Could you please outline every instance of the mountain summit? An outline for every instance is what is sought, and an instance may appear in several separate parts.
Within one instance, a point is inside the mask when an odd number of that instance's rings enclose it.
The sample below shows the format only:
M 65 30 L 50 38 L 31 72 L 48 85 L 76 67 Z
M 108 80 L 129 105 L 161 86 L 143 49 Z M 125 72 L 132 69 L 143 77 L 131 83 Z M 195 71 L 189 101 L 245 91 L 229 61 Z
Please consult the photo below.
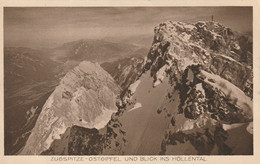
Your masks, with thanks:
M 79 65 L 69 72 L 64 77 L 46 102 L 36 123 L 26 144 L 21 153 L 22 154 L 39 154 L 48 149 L 53 141 L 60 138 L 60 135 L 64 133 L 68 127 L 75 125 L 87 128 L 95 128 L 99 129 L 104 127 L 110 119 L 112 113 L 116 111 L 116 105 L 115 107 L 116 97 L 121 89 L 115 83 L 111 76 L 98 65 L 93 63 L 84 61 L 79 64 Z

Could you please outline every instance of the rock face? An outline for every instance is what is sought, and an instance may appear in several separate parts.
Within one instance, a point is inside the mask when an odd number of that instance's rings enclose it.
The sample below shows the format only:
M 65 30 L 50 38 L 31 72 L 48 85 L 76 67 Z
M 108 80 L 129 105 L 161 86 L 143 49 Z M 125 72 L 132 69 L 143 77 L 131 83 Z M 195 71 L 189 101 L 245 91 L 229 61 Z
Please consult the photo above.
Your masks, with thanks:
M 118 60 L 114 62 L 107 62 L 100 65 L 106 70 L 106 71 L 112 75 L 112 76 L 117 82 L 121 87 L 123 90 L 129 87 L 129 85 L 136 81 L 139 76 L 141 75 L 143 66 L 144 59 L 140 57 L 136 57 L 135 56 L 131 57 Z
M 242 90 L 244 90 L 245 86 L 245 85 L 247 81 L 251 75 L 251 71 L 253 71 L 248 67 L 240 63 L 233 59 L 233 58 L 222 55 L 217 55 L 219 56 L 215 56 L 212 60 L 212 64 L 210 67 L 210 68 L 213 73 L 218 75 L 231 82 Z
M 252 134 L 244 128 L 233 126 L 234 123 L 240 123 L 244 126 L 253 120 L 252 107 L 252 102 L 248 95 L 253 96 L 245 91 L 247 81 L 252 81 L 250 76 L 252 69 L 252 61 L 242 62 L 242 52 L 249 52 L 252 50 L 244 48 L 249 46 L 241 46 L 237 36 L 229 29 L 215 22 L 199 22 L 193 25 L 177 22 L 167 22 L 161 24 L 155 28 L 155 35 L 154 44 L 148 57 L 149 60 L 146 65 L 146 70 L 151 69 L 151 74 L 154 78 L 154 83 L 161 82 L 164 76 L 170 76 L 170 81 L 174 87 L 174 92 L 179 92 L 179 102 L 177 114 L 173 114 L 171 125 L 166 134 L 162 142 L 160 154 L 252 154 Z M 235 137 L 227 144 L 226 142 L 233 131 L 239 131 L 244 134 L 244 140 L 241 145 L 237 145 L 241 150 L 245 148 L 248 151 L 237 151 L 233 143 L 238 143 Z M 229 124 L 232 128 L 238 130 L 223 130 L 224 124 Z M 177 150 L 182 146 L 182 151 Z M 166 106 L 164 109 L 169 111 Z
M 95 128 L 99 129 L 104 127 L 109 120 L 112 113 L 116 111 L 115 100 L 120 91 L 120 87 L 114 82 L 113 78 L 98 65 L 93 63 L 84 61 L 82 62 L 65 76 L 48 99 L 43 107 L 42 111 L 21 154 L 39 154 L 48 149 L 53 141 L 60 138 L 60 135 L 64 133 L 68 127 L 76 125 L 88 128 Z
M 228 80 L 239 81 L 237 85 L 239 86 L 246 85 L 237 78 L 244 78 L 249 77 L 243 74 L 250 74 L 252 62 L 243 63 L 243 65 L 239 62 L 241 61 L 240 56 L 236 58 L 233 56 L 238 56 L 238 54 L 247 51 L 251 51 L 250 46 L 244 46 L 240 45 L 236 35 L 230 29 L 223 26 L 216 22 L 199 22 L 193 25 L 179 22 L 173 22 L 169 21 L 169 22 L 159 24 L 155 29 L 154 42 L 151 49 L 151 52 L 148 56 L 146 64 L 146 69 L 151 69 L 153 74 L 163 67 L 166 62 L 169 66 L 173 64 L 170 63 L 173 59 L 178 60 L 177 65 L 183 70 L 187 65 L 195 63 L 203 65 L 204 67 L 208 67 L 212 64 L 213 66 L 209 67 L 216 73 L 220 74 L 221 72 L 221 77 L 228 78 L 225 74 L 231 74 L 231 69 L 226 66 L 228 68 L 224 68 L 226 63 L 234 64 L 236 68 L 233 73 L 238 74 L 239 70 L 241 73 L 241 75 L 235 75 L 234 79 L 226 79 Z M 234 53 L 234 48 L 238 52 Z M 248 45 L 253 44 L 249 42 Z
M 74 117 L 72 123 L 69 118 L 60 116 L 62 108 L 55 106 L 55 110 L 59 111 L 59 115 L 53 116 L 52 112 L 44 119 L 48 122 L 48 118 L 56 118 L 55 124 L 63 135 L 59 137 L 48 130 L 45 140 L 49 135 L 54 137 L 43 145 L 42 154 L 89 154 L 132 155 L 206 155 L 210 154 L 217 155 L 229 155 L 233 154 L 242 155 L 253 153 L 253 135 L 252 124 L 253 120 L 252 85 L 252 70 L 252 49 L 250 38 L 244 37 L 216 22 L 199 22 L 192 24 L 168 21 L 160 24 L 154 28 L 154 40 L 151 48 L 146 58 L 142 61 L 135 60 L 126 62 L 122 61 L 118 64 L 104 64 L 103 66 L 117 81 L 125 90 L 121 93 L 120 100 L 116 102 L 117 112 L 113 114 L 104 128 L 97 130 L 96 126 L 91 126 L 85 122 L 92 120 L 99 115 L 93 111 L 98 111 L 102 106 L 91 112 L 85 112 L 88 117 L 79 117 L 86 121 L 79 122 L 74 114 L 85 106 L 90 104 L 77 103 L 66 114 Z M 97 87 L 86 85 L 79 85 L 77 80 L 67 84 L 71 89 L 59 89 L 59 96 L 63 97 L 64 101 L 73 101 L 78 93 L 83 96 L 82 89 L 73 89 L 75 84 L 80 87 L 93 89 Z M 91 102 L 96 102 L 100 96 L 96 96 L 92 91 L 89 99 L 93 98 Z M 36 129 L 42 129 L 51 123 L 44 123 L 44 127 L 37 123 Z M 25 147 L 24 152 L 33 148 Z M 40 141 L 32 137 L 31 141 Z M 84 94 L 85 99 L 90 94 Z M 105 98 L 112 98 L 108 94 Z M 67 120 L 60 122 L 60 118 Z M 64 104 L 59 102 L 51 104 Z M 47 101 L 46 110 L 49 104 Z M 66 107 L 71 106 L 66 103 Z M 61 149 L 60 145 L 64 145 Z
M 195 24 L 188 24 L 180 22 L 173 22 L 169 21 L 158 25 L 155 29 L 154 41 L 151 49 L 144 63 L 144 72 L 135 83 L 132 84 L 122 98 L 120 105 L 124 112 L 119 119 L 122 124 L 122 128 L 126 133 L 125 137 L 128 144 L 122 151 L 126 154 L 187 154 L 252 154 L 253 150 L 252 131 L 248 130 L 253 120 L 252 103 L 252 97 L 246 90 L 248 81 L 251 81 L 252 64 L 249 59 L 244 63 L 242 53 L 251 51 L 249 47 L 251 43 L 247 46 L 240 45 L 239 36 L 230 29 L 223 26 L 216 22 L 199 22 Z M 241 138 L 234 138 L 237 132 L 242 133 Z M 136 124 L 125 120 L 135 119 Z M 135 104 L 142 104 L 137 110 Z M 243 140 L 238 146 L 238 142 Z M 153 146 L 148 145 L 153 142 Z M 251 55 L 248 52 L 246 56 Z

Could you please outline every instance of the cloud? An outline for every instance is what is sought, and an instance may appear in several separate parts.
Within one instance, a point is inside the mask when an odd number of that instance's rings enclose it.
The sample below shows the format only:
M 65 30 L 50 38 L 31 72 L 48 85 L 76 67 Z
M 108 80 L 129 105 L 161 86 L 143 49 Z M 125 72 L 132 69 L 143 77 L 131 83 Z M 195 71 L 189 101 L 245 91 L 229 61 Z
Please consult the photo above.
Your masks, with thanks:
M 252 31 L 252 8 L 248 7 L 173 7 L 111 7 L 42 7 L 20 7 L 16 8 L 8 7 L 4 9 L 4 27 L 5 45 L 19 46 L 40 47 L 48 46 L 44 44 L 47 43 L 54 45 L 50 43 L 60 43 L 83 38 L 94 38 L 101 39 L 105 37 L 129 37 L 139 35 L 153 35 L 153 28 L 159 23 L 168 20 L 190 22 L 194 22 L 200 20 L 210 20 L 211 15 L 214 15 L 215 19 L 221 23 L 239 31 Z

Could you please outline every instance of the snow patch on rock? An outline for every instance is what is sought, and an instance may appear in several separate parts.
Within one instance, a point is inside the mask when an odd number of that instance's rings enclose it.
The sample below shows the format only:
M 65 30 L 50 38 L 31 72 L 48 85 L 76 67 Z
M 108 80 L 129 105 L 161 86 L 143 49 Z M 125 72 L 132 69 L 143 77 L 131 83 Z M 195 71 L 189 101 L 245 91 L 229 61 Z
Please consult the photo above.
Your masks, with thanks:
M 66 131 L 67 127 L 64 123 L 64 122 L 60 120 L 56 121 L 58 122 L 57 124 L 52 130 L 45 142 L 45 147 L 47 150 L 55 139 L 60 139 L 61 137 L 60 135 L 64 133 Z
M 202 91 L 201 92 L 205 98 L 205 91 L 202 86 L 202 83 L 200 83 L 196 85 L 196 90 Z
M 185 28 L 189 31 L 191 31 L 195 29 L 197 29 L 194 25 L 190 24 L 186 24 L 185 26 L 184 24 L 184 28 Z
M 108 110 L 110 109 L 103 108 L 102 113 L 99 117 L 96 118 L 92 124 L 93 125 L 89 128 L 93 128 L 100 129 L 106 126 L 106 125 L 109 121 L 113 113 L 117 111 L 116 110 L 112 111 L 114 110 Z
M 134 94 L 135 93 L 138 86 L 141 82 L 141 80 L 137 80 L 137 81 L 130 85 L 128 89 L 130 90 L 131 94 Z
M 134 107 L 130 109 L 129 108 L 129 112 L 133 111 L 134 110 L 142 107 L 142 104 L 138 102 L 139 103 L 135 103 Z
M 246 123 L 237 123 L 233 124 L 222 124 L 223 129 L 226 131 L 236 128 L 237 128 L 245 124 Z
M 234 47 L 236 50 L 240 50 L 240 46 L 236 43 L 235 42 Z
M 232 129 L 240 127 L 246 124 L 248 124 L 247 128 L 246 129 L 248 133 L 253 134 L 253 122 L 248 123 L 250 124 L 246 123 L 242 123 L 228 124 L 222 124 L 222 126 L 225 131 L 232 130 Z
M 246 129 L 250 134 L 253 134 L 253 122 L 250 122 Z
M 156 74 L 156 81 L 154 82 L 154 86 L 156 86 L 160 84 L 160 82 L 161 84 L 163 80 L 165 75 L 165 71 L 167 67 L 167 65 L 164 65 L 163 67 L 159 69 L 159 70 Z
M 253 119 L 253 104 L 251 100 L 248 96 L 246 96 L 244 92 L 234 85 L 233 84 L 217 75 L 209 73 L 203 70 L 201 72 L 206 78 L 204 81 L 221 91 L 226 95 L 230 102 L 239 108 L 242 109 L 245 114 L 251 119 Z M 208 79 L 213 79 L 215 82 L 208 81 L 210 80 Z
M 182 41 L 187 42 L 190 40 L 191 35 L 190 35 L 185 32 L 183 32 L 180 36 L 180 39 L 181 37 Z

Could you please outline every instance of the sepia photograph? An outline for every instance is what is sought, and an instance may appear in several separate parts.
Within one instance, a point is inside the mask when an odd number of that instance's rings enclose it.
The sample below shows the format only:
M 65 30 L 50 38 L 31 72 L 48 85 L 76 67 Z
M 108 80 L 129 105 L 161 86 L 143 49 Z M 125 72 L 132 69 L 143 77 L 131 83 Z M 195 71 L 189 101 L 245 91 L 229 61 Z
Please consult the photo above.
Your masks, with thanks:
M 3 26 L 4 110 L 4 156 L 44 156 L 57 155 L 62 156 L 73 155 L 77 156 L 110 155 L 107 157 L 122 156 L 173 156 L 177 155 L 210 156 L 235 155 L 254 156 L 253 109 L 253 85 L 254 71 L 253 32 L 253 6 L 186 6 L 100 7 L 22 7 L 8 6 L 3 8 Z

